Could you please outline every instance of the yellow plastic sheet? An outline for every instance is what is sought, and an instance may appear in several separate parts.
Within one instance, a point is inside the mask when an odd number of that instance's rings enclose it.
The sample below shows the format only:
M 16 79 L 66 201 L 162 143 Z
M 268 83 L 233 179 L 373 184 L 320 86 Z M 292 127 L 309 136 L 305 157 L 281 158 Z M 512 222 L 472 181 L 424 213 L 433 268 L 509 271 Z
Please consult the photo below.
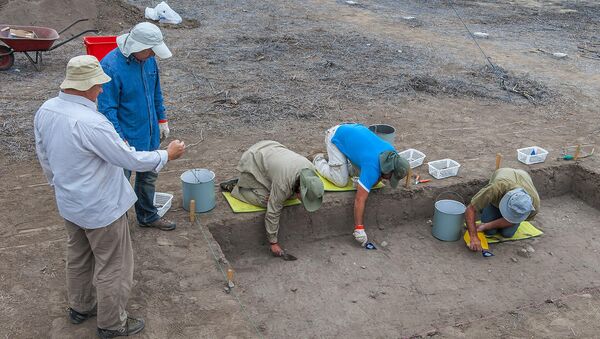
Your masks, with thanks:
M 243 213 L 258 212 L 265 211 L 266 208 L 249 204 L 233 197 L 230 192 L 221 192 L 229 204 L 234 213 Z M 285 202 L 283 206 L 291 206 L 301 204 L 300 200 L 296 198 L 290 199 Z
M 487 244 L 497 243 L 509 241 L 514 241 L 526 239 L 539 236 L 543 234 L 543 232 L 535 227 L 531 223 L 527 221 L 523 221 L 519 226 L 516 233 L 510 238 L 506 238 L 498 233 L 494 235 L 484 237 L 486 240 Z M 465 233 L 464 240 L 467 245 L 469 244 L 470 238 L 467 231 Z M 478 236 L 481 241 L 483 232 L 478 232 Z M 476 224 L 480 224 L 479 220 Z M 483 240 L 482 243 L 483 246 Z
M 327 191 L 336 192 L 351 191 L 355 191 L 356 189 L 353 185 L 351 178 L 349 178 L 347 185 L 343 187 L 339 187 L 330 182 L 329 180 L 323 177 L 319 174 L 317 173 L 321 179 L 324 185 L 324 190 Z M 385 186 L 382 182 L 378 182 L 372 189 L 379 189 Z

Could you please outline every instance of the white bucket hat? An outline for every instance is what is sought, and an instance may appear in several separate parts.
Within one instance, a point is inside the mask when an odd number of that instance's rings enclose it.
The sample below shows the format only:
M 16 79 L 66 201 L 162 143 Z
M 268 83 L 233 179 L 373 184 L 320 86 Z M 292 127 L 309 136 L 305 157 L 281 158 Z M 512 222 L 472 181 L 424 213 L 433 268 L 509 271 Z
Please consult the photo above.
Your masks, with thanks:
M 129 33 L 121 35 L 117 37 L 117 44 L 120 50 L 125 57 L 129 57 L 132 53 L 136 53 L 148 49 L 152 49 L 156 56 L 162 59 L 166 59 L 171 57 L 172 53 L 163 41 L 163 36 L 159 28 L 154 24 L 147 22 L 142 22 L 133 27 Z
M 85 91 L 91 88 L 92 86 L 109 82 L 112 79 L 107 75 L 104 72 L 96 57 L 91 55 L 82 55 L 70 59 L 67 65 L 66 76 L 60 87 L 62 89 L 73 89 L 81 91 Z

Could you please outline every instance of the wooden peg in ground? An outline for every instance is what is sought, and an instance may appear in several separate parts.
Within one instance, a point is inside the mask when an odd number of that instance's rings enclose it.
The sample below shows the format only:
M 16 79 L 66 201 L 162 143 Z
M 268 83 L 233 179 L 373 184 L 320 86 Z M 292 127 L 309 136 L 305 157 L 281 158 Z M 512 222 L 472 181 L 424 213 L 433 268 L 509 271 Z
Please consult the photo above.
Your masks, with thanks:
M 405 187 L 408 188 L 409 188 L 412 176 L 412 170 L 413 169 L 409 168 L 406 177 Z
M 498 170 L 499 169 L 501 165 L 502 157 L 501 153 L 497 153 L 496 156 L 496 170 Z
M 189 212 L 190 220 L 192 223 L 195 222 L 196 213 L 195 212 L 195 206 L 196 208 L 195 200 L 190 200 L 189 205 Z
M 575 152 L 574 156 L 574 160 L 577 161 L 579 157 L 581 149 L 581 145 L 579 144 L 578 144 L 576 149 Z

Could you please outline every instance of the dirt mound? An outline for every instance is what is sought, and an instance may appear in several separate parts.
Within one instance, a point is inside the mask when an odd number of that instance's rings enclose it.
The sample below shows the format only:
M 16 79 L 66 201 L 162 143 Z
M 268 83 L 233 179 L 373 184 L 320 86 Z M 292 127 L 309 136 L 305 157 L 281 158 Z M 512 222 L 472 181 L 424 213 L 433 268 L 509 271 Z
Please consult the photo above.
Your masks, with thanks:
M 94 1 L 80 0 L 68 0 L 59 2 L 51 0 L 42 0 L 38 1 L 28 0 L 0 0 L 0 23 L 19 25 L 31 25 L 49 27 L 60 30 L 77 20 L 83 18 L 90 18 L 89 22 L 80 24 L 65 33 L 67 36 L 82 30 L 96 28 L 107 34 L 114 34 L 130 27 L 136 23 L 144 20 L 143 9 L 128 4 L 121 0 L 98 0 Z

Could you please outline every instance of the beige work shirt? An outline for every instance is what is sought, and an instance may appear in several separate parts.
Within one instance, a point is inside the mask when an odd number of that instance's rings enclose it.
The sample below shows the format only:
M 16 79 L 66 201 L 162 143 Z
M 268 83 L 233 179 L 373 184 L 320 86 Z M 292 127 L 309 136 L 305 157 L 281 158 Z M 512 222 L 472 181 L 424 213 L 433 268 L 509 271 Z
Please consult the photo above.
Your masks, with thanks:
M 306 158 L 288 149 L 280 143 L 274 141 L 267 140 L 259 142 L 251 147 L 242 155 L 237 168 L 240 173 L 240 177 L 237 184 L 239 187 L 253 189 L 263 189 L 269 191 L 269 196 L 265 218 L 265 225 L 269 238 L 276 241 L 281 211 L 284 206 L 284 202 L 294 194 L 294 186 L 299 177 L 301 170 L 305 168 L 314 169 L 313 164 Z
M 489 204 L 499 208 L 500 201 L 505 194 L 510 191 L 517 188 L 522 188 L 531 196 L 535 210 L 531 212 L 527 220 L 532 220 L 539 210 L 540 206 L 540 199 L 537 191 L 533 184 L 532 180 L 528 173 L 520 169 L 504 168 L 500 168 L 494 172 L 488 184 L 483 188 L 472 198 L 471 203 L 479 212 Z

